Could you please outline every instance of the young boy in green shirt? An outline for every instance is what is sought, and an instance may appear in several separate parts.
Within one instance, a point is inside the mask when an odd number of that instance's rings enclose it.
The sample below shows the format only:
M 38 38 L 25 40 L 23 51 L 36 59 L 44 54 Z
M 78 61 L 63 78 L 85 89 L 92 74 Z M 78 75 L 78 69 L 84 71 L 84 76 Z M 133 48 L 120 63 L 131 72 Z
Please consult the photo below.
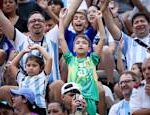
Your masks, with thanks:
M 81 89 L 82 94 L 84 97 L 86 101 L 87 105 L 87 111 L 89 115 L 96 115 L 96 102 L 100 101 L 99 100 L 99 90 L 97 80 L 96 67 L 98 64 L 100 60 L 100 55 L 101 55 L 105 37 L 105 33 L 104 28 L 102 21 L 102 17 L 101 12 L 98 13 L 97 20 L 98 25 L 101 39 L 100 40 L 98 44 L 94 49 L 94 52 L 90 53 L 90 56 L 88 56 L 88 52 L 89 53 L 91 49 L 90 46 L 92 45 L 90 40 L 86 35 L 82 34 L 77 35 L 74 41 L 74 51 L 76 54 L 76 56 L 73 55 L 69 50 L 67 44 L 65 40 L 64 33 L 64 28 L 63 23 L 64 19 L 67 14 L 67 10 L 66 9 L 62 9 L 60 13 L 59 27 L 60 31 L 59 36 L 60 44 L 64 57 L 65 60 L 68 65 L 68 82 L 74 82 L 78 84 Z

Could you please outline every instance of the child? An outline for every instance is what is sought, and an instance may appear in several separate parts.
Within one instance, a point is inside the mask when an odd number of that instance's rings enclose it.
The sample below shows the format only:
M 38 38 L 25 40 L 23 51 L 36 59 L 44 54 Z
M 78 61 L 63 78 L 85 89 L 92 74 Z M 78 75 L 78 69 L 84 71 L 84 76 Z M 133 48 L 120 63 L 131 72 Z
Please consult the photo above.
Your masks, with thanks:
M 99 28 L 100 34 L 101 39 L 98 44 L 95 48 L 95 52 L 91 53 L 90 56 L 87 56 L 91 49 L 91 43 L 89 39 L 86 35 L 82 34 L 77 35 L 74 41 L 74 51 L 76 54 L 76 56 L 72 56 L 74 55 L 68 50 L 68 47 L 64 37 L 64 31 L 63 20 L 64 20 L 68 10 L 64 9 L 60 11 L 60 22 L 59 20 L 60 34 L 59 36 L 61 48 L 64 55 L 65 60 L 68 65 L 68 82 L 74 82 L 78 84 L 81 89 L 83 95 L 86 101 L 87 105 L 87 111 L 89 115 L 95 115 L 96 113 L 96 102 L 99 101 L 99 94 L 97 81 L 96 66 L 99 62 L 100 57 L 98 56 L 101 55 L 101 54 L 104 42 L 104 38 L 105 34 L 103 25 L 102 21 L 101 17 L 102 19 L 101 12 L 97 19 L 99 21 L 97 21 Z
M 27 88 L 31 88 L 33 91 L 35 95 L 35 101 L 36 103 L 39 107 L 38 113 L 41 115 L 46 115 L 46 102 L 45 98 L 46 88 L 48 81 L 49 78 L 48 78 L 51 71 L 52 61 L 51 57 L 48 54 L 40 45 L 34 44 L 31 46 L 30 46 L 25 50 L 20 52 L 12 61 L 11 65 L 12 73 L 17 77 L 17 81 L 19 85 L 19 87 Z M 44 60 L 40 57 L 33 55 L 29 55 L 26 61 L 26 65 L 25 67 L 26 71 L 26 75 L 21 72 L 18 67 L 20 61 L 24 54 L 29 53 L 30 53 L 31 50 L 39 50 L 39 51 L 43 56 L 44 57 L 46 62 L 44 66 Z

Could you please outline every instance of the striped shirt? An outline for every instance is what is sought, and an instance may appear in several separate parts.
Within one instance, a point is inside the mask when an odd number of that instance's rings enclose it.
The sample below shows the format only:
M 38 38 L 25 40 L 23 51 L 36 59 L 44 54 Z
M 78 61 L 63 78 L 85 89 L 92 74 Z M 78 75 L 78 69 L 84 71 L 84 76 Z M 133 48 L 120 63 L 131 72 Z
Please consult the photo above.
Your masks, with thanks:
M 48 81 L 48 76 L 46 76 L 43 70 L 40 74 L 33 76 L 26 76 L 21 72 L 18 73 L 17 77 L 17 81 L 19 85 L 19 87 L 28 88 L 32 89 L 32 90 L 34 93 L 35 97 L 35 101 L 37 105 L 41 108 L 46 108 L 46 99 L 45 101 L 46 88 Z
M 133 40 L 135 39 L 139 39 L 145 43 L 146 44 L 150 46 L 150 34 L 147 36 L 141 39 L 139 38 L 132 38 L 129 36 L 123 33 L 122 32 L 123 46 L 123 54 L 125 55 L 127 63 L 127 67 L 130 71 L 132 65 L 135 63 L 139 62 L 143 62 L 145 58 L 146 58 L 150 57 L 150 53 L 147 52 L 147 49 L 146 49 L 138 44 L 138 43 Z

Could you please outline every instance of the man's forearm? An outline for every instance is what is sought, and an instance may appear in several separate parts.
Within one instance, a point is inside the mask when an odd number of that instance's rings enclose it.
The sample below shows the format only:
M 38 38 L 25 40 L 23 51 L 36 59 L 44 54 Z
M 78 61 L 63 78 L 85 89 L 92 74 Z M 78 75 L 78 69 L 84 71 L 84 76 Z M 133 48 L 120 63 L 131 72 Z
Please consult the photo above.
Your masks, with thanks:
M 132 115 L 150 115 L 150 108 L 144 109 L 145 108 L 141 109 L 140 109 L 132 113 Z

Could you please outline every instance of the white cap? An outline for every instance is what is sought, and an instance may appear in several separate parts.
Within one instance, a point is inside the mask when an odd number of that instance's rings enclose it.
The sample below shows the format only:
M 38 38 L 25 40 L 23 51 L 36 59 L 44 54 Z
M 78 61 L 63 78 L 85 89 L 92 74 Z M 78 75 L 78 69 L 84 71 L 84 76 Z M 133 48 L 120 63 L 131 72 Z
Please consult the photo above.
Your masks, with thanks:
M 61 91 L 62 96 L 63 95 L 67 93 L 67 92 L 71 92 L 80 94 L 81 93 L 80 89 L 77 84 L 73 82 L 68 82 L 70 83 L 66 83 L 62 86 Z

